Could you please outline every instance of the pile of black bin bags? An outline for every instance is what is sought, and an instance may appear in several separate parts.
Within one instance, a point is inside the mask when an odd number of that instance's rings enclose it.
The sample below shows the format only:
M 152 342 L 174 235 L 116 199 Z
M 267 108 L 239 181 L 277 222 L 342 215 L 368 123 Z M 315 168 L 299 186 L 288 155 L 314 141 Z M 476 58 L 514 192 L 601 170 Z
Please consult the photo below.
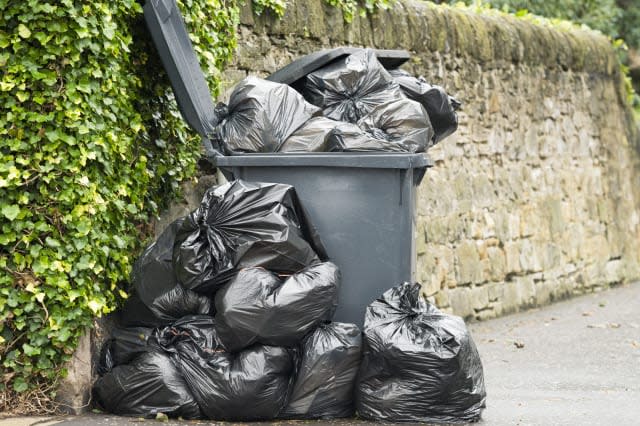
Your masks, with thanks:
M 386 292 L 367 309 L 363 333 L 353 324 L 331 322 L 337 299 L 340 276 L 337 266 L 327 260 L 321 244 L 298 201 L 293 187 L 284 184 L 252 183 L 239 180 L 207 190 L 200 206 L 189 215 L 171 224 L 137 261 L 132 276 L 134 294 L 121 312 L 122 328 L 116 328 L 102 350 L 94 396 L 100 407 L 111 413 L 130 416 L 155 417 L 160 413 L 186 419 L 240 420 L 337 418 L 358 415 L 367 419 L 395 421 L 452 422 L 479 420 L 485 397 L 481 360 L 462 319 L 442 313 L 419 296 L 420 285 L 405 283 Z
M 379 63 L 373 50 L 363 49 L 329 64 L 307 75 L 301 94 L 289 86 L 249 76 L 233 89 L 228 105 L 219 104 L 217 110 L 221 120 L 215 130 L 215 138 L 227 154 L 276 152 L 289 153 L 320 152 L 394 152 L 415 153 L 424 152 L 430 147 L 455 131 L 458 125 L 457 111 L 461 103 L 446 94 L 441 87 L 429 84 L 422 78 L 417 78 L 400 69 L 388 71 Z
M 350 416 L 354 413 L 353 390 L 361 355 L 361 332 L 356 325 L 330 322 L 337 303 L 340 274 L 336 265 L 328 261 L 316 232 L 299 204 L 293 187 L 283 184 L 255 183 L 239 180 L 207 190 L 199 207 L 187 216 L 170 225 L 136 262 L 132 276 L 134 292 L 120 313 L 121 328 L 116 329 L 102 349 L 98 379 L 94 386 L 94 398 L 105 411 L 121 415 L 153 417 L 159 413 L 187 419 L 252 420 L 277 418 L 326 418 Z

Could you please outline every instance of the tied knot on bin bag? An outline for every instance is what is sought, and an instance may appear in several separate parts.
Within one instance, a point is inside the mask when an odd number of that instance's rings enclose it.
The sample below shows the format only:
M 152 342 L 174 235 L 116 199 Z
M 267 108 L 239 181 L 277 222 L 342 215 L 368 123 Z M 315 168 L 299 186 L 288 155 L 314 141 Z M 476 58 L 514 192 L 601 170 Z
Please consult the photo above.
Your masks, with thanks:
M 485 404 L 486 395 L 481 361 L 474 343 L 462 319 L 452 315 L 445 314 L 426 302 L 420 295 L 420 284 L 405 283 L 387 291 L 367 308 L 363 333 L 364 340 L 363 357 L 356 387 L 356 406 L 359 415 L 366 419 L 411 422 L 442 422 L 449 423 L 478 421 Z
M 260 184 L 237 180 L 207 191 L 200 206 L 186 218 L 176 236 L 173 254 L 173 262 L 179 281 L 186 287 L 201 293 L 213 293 L 225 284 L 234 274 L 236 269 L 258 266 L 281 273 L 294 273 L 309 265 L 320 262 L 320 256 L 326 257 L 316 232 L 309 224 L 292 187 L 284 184 Z

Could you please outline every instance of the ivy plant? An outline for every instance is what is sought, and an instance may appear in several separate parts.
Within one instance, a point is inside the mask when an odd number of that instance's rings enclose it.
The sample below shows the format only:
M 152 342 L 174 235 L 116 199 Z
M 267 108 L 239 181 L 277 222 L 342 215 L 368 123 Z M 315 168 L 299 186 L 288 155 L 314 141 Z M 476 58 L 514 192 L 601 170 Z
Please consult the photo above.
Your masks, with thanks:
M 55 397 L 52 385 L 61 377 L 79 338 L 95 316 L 113 311 L 126 296 L 128 273 L 146 233 L 147 219 L 172 197 L 180 181 L 192 176 L 201 145 L 182 121 L 143 22 L 141 5 L 135 0 L 90 1 L 0 0 L 0 231 L 0 411 L 21 409 L 14 404 L 26 393 L 45 388 L 47 398 Z M 183 0 L 179 2 L 214 95 L 218 88 L 221 67 L 230 59 L 235 46 L 239 9 L 233 0 Z

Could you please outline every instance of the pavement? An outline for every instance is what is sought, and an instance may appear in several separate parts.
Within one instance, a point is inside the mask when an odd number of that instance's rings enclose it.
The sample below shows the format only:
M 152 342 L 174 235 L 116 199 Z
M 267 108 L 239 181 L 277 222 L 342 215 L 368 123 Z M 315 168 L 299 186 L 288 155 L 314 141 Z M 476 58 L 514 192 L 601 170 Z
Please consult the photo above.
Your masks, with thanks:
M 546 307 L 469 325 L 483 361 L 487 391 L 487 407 L 478 426 L 531 425 L 640 425 L 640 283 L 635 283 L 557 303 Z M 71 426 L 90 425 L 139 426 L 143 424 L 172 425 L 233 425 L 229 423 L 198 421 L 177 421 L 159 422 L 154 420 L 132 419 L 100 414 L 90 414 L 76 417 L 25 417 L 0 420 L 0 426 Z M 373 423 L 354 419 L 331 421 L 296 421 L 254 422 L 252 426 L 326 425 L 345 426 L 369 425 Z

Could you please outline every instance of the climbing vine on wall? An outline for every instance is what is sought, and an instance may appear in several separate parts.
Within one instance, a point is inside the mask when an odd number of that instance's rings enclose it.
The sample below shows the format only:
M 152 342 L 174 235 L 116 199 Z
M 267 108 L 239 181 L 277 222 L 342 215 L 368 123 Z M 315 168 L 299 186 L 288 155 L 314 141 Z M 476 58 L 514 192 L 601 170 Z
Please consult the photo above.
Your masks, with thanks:
M 112 311 L 126 294 L 126 282 L 134 255 L 138 252 L 148 218 L 175 193 L 179 181 L 192 176 L 201 145 L 181 120 L 163 72 L 146 33 L 140 4 L 133 0 L 90 1 L 0 0 L 0 155 L 0 410 L 47 411 L 63 367 L 77 345 L 78 338 L 95 316 Z M 214 94 L 218 90 L 220 68 L 231 58 L 235 45 L 239 9 L 233 0 L 180 0 L 180 4 Z

